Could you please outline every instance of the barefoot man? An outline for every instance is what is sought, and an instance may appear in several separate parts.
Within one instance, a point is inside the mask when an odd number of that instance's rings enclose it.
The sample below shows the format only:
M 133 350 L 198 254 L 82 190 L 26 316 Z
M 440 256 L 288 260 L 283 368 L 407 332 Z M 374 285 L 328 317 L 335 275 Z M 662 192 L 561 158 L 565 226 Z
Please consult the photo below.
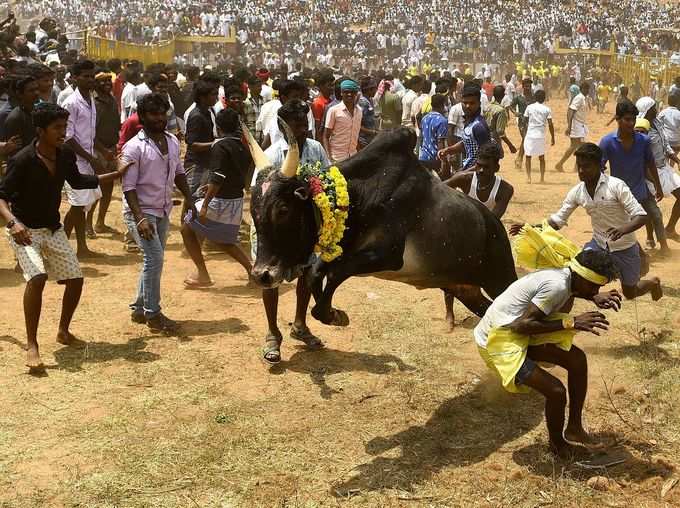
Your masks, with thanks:
M 102 183 L 113 181 L 124 173 L 126 168 L 119 167 L 117 171 L 97 176 L 79 173 L 76 161 L 76 156 L 70 149 L 63 147 L 69 113 L 61 107 L 47 103 L 37 105 L 32 116 L 37 133 L 37 141 L 30 144 L 9 160 L 7 173 L 0 185 L 0 216 L 7 221 L 9 240 L 27 282 L 23 300 L 27 337 L 27 366 L 31 369 L 39 369 L 43 367 L 38 348 L 37 331 L 42 305 L 42 295 L 48 274 L 65 286 L 57 338 L 58 343 L 69 345 L 78 342 L 69 330 L 72 317 L 78 305 L 82 290 L 83 278 L 79 263 L 67 239 L 60 222 L 59 208 L 62 190 L 65 180 L 74 189 L 95 189 Z
M 555 229 L 559 229 L 567 225 L 567 221 L 576 208 L 583 207 L 591 218 L 593 237 L 583 249 L 605 251 L 609 252 L 619 274 L 623 293 L 626 298 L 632 299 L 650 292 L 653 300 L 659 300 L 662 296 L 660 278 L 641 279 L 642 265 L 641 252 L 634 233 L 647 223 L 647 214 L 624 181 L 601 172 L 602 149 L 592 143 L 585 143 L 576 150 L 576 166 L 581 182 L 570 190 L 558 212 L 548 218 L 548 224 Z M 522 225 L 516 224 L 509 229 L 512 236 L 520 232 Z
M 565 267 L 535 271 L 514 282 L 507 290 L 495 299 L 473 332 L 480 354 L 490 369 L 498 374 L 505 389 L 510 392 L 526 392 L 531 387 L 546 398 L 545 413 L 551 451 L 562 457 L 569 457 L 576 449 L 569 443 L 594 444 L 593 440 L 583 427 L 582 412 L 587 390 L 588 378 L 587 360 L 584 351 L 571 343 L 576 331 L 586 331 L 599 336 L 599 330 L 607 330 L 609 323 L 601 312 L 588 312 L 575 316 L 569 315 L 575 298 L 592 301 L 600 308 L 619 310 L 621 298 L 617 292 L 599 293 L 600 288 L 612 280 L 617 272 L 611 256 L 603 250 L 586 250 L 576 255 Z M 560 366 L 568 372 L 568 385 L 567 390 L 560 380 L 539 366 L 538 361 Z M 568 421 L 565 429 L 565 411 L 568 397 L 569 401 Z

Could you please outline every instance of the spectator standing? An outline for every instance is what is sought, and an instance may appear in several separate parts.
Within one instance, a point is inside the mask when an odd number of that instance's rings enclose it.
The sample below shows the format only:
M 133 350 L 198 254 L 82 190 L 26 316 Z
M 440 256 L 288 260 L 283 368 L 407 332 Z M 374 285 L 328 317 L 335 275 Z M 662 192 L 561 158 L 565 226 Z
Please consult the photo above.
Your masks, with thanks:
M 325 149 L 334 163 L 343 161 L 357 152 L 359 134 L 363 115 L 361 109 L 357 104 L 358 84 L 352 80 L 345 80 L 340 85 L 342 101 L 328 110 L 323 137 Z

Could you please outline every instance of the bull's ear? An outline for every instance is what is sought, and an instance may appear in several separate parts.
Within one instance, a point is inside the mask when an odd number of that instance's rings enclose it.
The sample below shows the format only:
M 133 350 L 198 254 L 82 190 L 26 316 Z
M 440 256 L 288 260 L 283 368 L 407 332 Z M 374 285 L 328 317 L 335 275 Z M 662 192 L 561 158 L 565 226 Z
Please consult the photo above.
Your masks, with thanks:
M 303 187 L 299 187 L 294 191 L 294 195 L 299 199 L 304 201 L 308 199 L 309 197 L 309 191 L 307 188 Z

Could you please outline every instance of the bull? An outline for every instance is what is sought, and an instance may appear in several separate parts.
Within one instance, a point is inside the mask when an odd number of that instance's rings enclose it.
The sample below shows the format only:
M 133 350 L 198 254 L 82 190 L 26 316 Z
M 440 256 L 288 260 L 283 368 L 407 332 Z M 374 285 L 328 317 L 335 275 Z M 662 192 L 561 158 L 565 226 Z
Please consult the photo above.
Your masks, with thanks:
M 403 128 L 380 134 L 368 147 L 337 166 L 347 181 L 350 203 L 345 233 L 340 243 L 344 254 L 327 264 L 318 259 L 304 274 L 315 299 L 312 315 L 325 324 L 344 326 L 350 322 L 345 312 L 332 307 L 333 294 L 348 277 L 370 275 L 383 279 L 402 282 L 420 288 L 439 288 L 452 291 L 466 307 L 480 317 L 491 303 L 481 290 L 494 299 L 517 278 L 508 236 L 500 221 L 482 204 L 447 186 L 420 164 L 414 154 L 416 136 L 411 130 Z M 308 184 L 296 176 L 299 154 L 296 142 L 292 142 L 281 170 L 268 173 L 261 171 L 251 197 L 251 213 L 258 236 L 256 258 L 251 276 L 254 282 L 264 288 L 273 288 L 308 264 L 318 237 L 318 217 Z M 257 167 L 267 166 L 266 158 L 252 137 L 247 138 Z M 287 139 L 294 139 L 286 125 Z

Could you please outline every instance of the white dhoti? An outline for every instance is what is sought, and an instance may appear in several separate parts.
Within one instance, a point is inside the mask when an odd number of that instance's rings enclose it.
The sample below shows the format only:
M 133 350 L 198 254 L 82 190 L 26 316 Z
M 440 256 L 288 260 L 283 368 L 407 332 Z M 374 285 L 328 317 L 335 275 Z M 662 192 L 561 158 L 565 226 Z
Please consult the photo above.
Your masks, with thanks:
M 659 178 L 664 196 L 669 197 L 676 189 L 680 188 L 680 175 L 670 166 L 667 165 L 658 169 Z M 655 188 L 651 181 L 647 181 L 648 188 L 653 195 L 655 192 Z
M 539 156 L 545 155 L 546 151 L 546 141 L 545 137 L 537 138 L 530 138 L 526 137 L 524 140 L 524 149 L 525 155 L 530 157 Z
M 579 139 L 585 139 L 588 133 L 588 129 L 585 124 L 574 119 L 572 122 L 570 134 L 570 138 Z
M 102 193 L 100 187 L 93 189 L 73 189 L 66 181 L 64 185 L 69 204 L 73 206 L 83 206 L 87 212 L 92 207 L 94 203 L 102 197 Z M 78 157 L 77 162 L 78 169 L 81 174 L 96 175 L 90 164 L 86 161 Z

